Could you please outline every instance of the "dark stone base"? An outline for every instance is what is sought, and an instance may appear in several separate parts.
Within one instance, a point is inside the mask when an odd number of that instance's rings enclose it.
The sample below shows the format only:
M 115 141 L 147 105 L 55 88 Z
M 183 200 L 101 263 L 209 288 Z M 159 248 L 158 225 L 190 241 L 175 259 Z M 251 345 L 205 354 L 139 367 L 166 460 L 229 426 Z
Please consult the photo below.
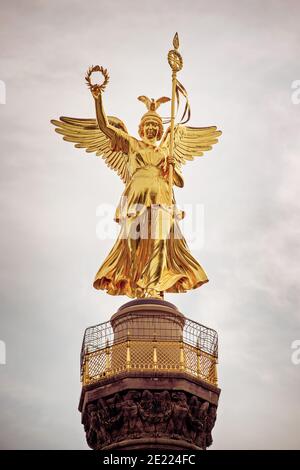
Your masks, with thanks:
M 79 409 L 82 413 L 82 422 L 85 428 L 87 443 L 92 449 L 99 450 L 121 449 L 125 450 L 134 449 L 144 449 L 203 450 L 210 446 L 212 442 L 211 432 L 216 420 L 216 413 L 220 391 L 218 388 L 184 374 L 170 373 L 132 373 L 128 372 L 122 376 L 104 380 L 99 384 L 91 385 L 83 388 Z

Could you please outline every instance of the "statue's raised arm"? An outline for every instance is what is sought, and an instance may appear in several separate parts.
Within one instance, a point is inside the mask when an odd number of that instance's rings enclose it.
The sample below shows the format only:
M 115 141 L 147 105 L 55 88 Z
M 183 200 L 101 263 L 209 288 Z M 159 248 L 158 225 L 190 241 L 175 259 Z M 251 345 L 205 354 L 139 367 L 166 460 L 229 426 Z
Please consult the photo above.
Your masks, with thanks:
M 129 178 L 127 162 L 128 162 L 129 144 L 130 137 L 123 121 L 116 117 L 112 116 L 106 116 L 103 106 L 102 99 L 102 92 L 104 89 L 103 85 L 92 85 L 90 82 L 90 88 L 95 101 L 96 115 L 97 119 L 83 119 L 62 116 L 57 120 L 51 120 L 51 122 L 56 128 L 56 132 L 63 135 L 65 141 L 73 142 L 76 148 L 85 148 L 87 153 L 96 153 L 97 156 L 101 156 L 109 167 L 117 172 L 125 184 L 128 182 Z M 100 67 L 97 66 L 89 69 L 87 76 L 89 78 L 92 72 L 98 68 L 100 72 Z M 106 84 L 108 80 L 108 74 L 106 80 Z

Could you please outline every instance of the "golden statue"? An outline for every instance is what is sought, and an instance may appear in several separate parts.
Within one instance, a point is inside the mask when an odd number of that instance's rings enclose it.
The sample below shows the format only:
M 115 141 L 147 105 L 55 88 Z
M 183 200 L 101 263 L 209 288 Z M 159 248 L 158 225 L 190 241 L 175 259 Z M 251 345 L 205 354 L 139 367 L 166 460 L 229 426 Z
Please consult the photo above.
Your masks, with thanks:
M 128 134 L 126 127 L 120 119 L 105 114 L 102 98 L 102 94 L 109 79 L 107 70 L 98 66 L 89 68 L 86 79 L 95 101 L 96 119 L 81 119 L 66 117 L 51 121 L 56 127 L 56 131 L 64 136 L 64 140 L 75 143 L 77 148 L 85 148 L 87 152 L 94 152 L 103 158 L 108 166 L 117 172 L 125 184 L 125 188 L 116 212 L 115 219 L 121 226 L 120 233 L 112 249 L 97 273 L 93 284 L 96 289 L 102 289 L 113 295 L 126 295 L 130 297 L 146 297 L 163 298 L 164 292 L 174 293 L 183 292 L 200 286 L 208 281 L 206 274 L 200 265 L 192 256 L 179 227 L 179 222 L 184 214 L 176 208 L 173 186 L 183 187 L 184 183 L 181 173 L 182 165 L 212 148 L 221 132 L 214 126 L 202 128 L 184 126 L 190 115 L 186 91 L 176 77 L 177 72 L 182 69 L 182 58 L 178 51 L 179 43 L 177 32 L 173 41 L 174 49 L 169 52 L 168 60 L 172 70 L 172 93 L 170 126 L 164 134 L 163 120 L 157 112 L 158 106 L 171 100 L 165 97 L 156 100 L 141 96 L 137 98 L 147 106 L 147 112 L 142 116 L 139 126 L 140 140 Z M 185 96 L 186 102 L 184 115 L 180 123 L 175 125 L 175 105 L 179 103 L 179 95 Z M 104 80 L 102 85 L 92 84 L 91 78 L 92 72 L 102 72 Z M 188 118 L 183 122 L 184 116 Z

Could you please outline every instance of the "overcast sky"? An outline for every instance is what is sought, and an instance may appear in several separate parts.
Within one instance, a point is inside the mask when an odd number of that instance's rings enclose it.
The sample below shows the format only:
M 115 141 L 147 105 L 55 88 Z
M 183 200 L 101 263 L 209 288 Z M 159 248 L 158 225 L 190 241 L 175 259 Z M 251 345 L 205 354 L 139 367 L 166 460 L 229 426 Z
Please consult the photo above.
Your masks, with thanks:
M 300 105 L 292 100 L 292 83 L 300 78 L 300 4 L 298 0 L 232 1 L 137 1 L 1 0 L 0 57 L 0 78 L 6 86 L 6 104 L 0 104 L 1 154 L 1 256 L 0 275 L 1 303 L 0 340 L 7 344 L 7 365 L 0 365 L 0 446 L 4 449 L 87 449 L 77 407 L 80 393 L 79 358 L 82 336 L 86 327 L 107 320 L 128 298 L 109 296 L 92 288 L 93 277 L 112 245 L 112 240 L 100 240 L 95 233 L 99 218 L 95 214 L 100 204 L 116 205 L 124 187 L 117 175 L 106 167 L 104 162 L 62 141 L 48 121 L 63 115 L 78 117 L 94 117 L 93 101 L 83 80 L 87 66 L 98 63 L 109 69 L 111 80 L 104 97 L 107 112 L 124 120 L 131 134 L 137 136 L 137 126 L 145 107 L 135 98 L 142 94 L 152 97 L 170 95 L 170 72 L 166 58 L 175 30 L 179 33 L 184 64 L 180 79 L 188 91 L 192 108 L 191 126 L 217 125 L 224 132 L 219 144 L 205 157 L 187 164 L 184 170 L 185 188 L 175 190 L 178 204 L 203 204 L 205 243 L 192 251 L 207 273 L 211 282 L 196 290 L 185 294 L 165 296 L 187 316 L 218 330 L 220 347 L 219 384 L 222 389 L 217 423 L 213 433 L 213 449 L 300 448 L 300 365 L 293 365 L 291 343 L 300 338 L 299 314 L 299 233 Z

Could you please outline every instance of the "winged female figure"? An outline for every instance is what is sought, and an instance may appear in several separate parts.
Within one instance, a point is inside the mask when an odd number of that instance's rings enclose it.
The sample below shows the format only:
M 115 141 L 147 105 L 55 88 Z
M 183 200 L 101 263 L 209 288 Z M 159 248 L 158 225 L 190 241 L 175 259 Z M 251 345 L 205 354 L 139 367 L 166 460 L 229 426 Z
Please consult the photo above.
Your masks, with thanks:
M 106 115 L 103 104 L 101 85 L 92 85 L 91 90 L 95 102 L 96 119 L 81 119 L 66 117 L 51 121 L 56 127 L 56 132 L 63 135 L 64 140 L 75 143 L 75 148 L 83 148 L 88 152 L 101 156 L 109 167 L 117 172 L 125 184 L 125 188 L 116 211 L 115 220 L 121 225 L 119 235 L 110 252 L 96 274 L 93 285 L 97 289 L 105 290 L 112 295 L 126 295 L 132 298 L 141 298 L 146 297 L 163 298 L 164 292 L 173 293 L 185 292 L 200 286 L 208 281 L 206 273 L 190 252 L 179 227 L 179 222 L 184 214 L 176 208 L 174 193 L 172 189 L 172 207 L 170 207 L 169 168 L 173 165 L 173 184 L 179 187 L 184 185 L 181 169 L 184 164 L 212 148 L 221 132 L 214 126 L 200 128 L 176 125 L 174 135 L 174 154 L 169 156 L 170 127 L 164 134 L 163 122 L 156 109 L 170 99 L 165 97 L 155 100 L 142 96 L 137 98 L 147 106 L 147 112 L 142 116 L 139 126 L 139 139 L 129 135 L 123 122 L 118 118 Z

